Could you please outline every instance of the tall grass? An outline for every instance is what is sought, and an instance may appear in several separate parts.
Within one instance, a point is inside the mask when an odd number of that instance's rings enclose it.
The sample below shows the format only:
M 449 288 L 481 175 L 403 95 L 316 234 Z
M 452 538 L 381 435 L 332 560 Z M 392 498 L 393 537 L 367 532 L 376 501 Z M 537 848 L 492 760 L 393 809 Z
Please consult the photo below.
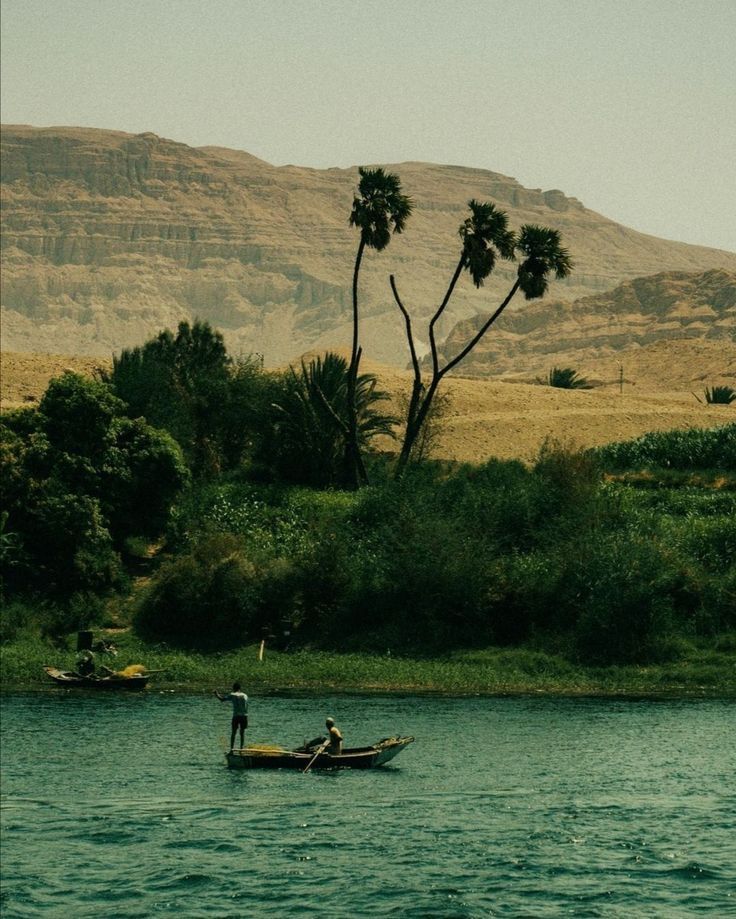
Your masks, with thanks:
M 251 645 L 225 653 L 207 655 L 146 645 L 131 635 L 114 635 L 120 650 L 115 662 L 106 662 L 114 668 L 140 662 L 152 670 L 164 670 L 150 679 L 149 690 L 209 691 L 229 687 L 236 678 L 251 695 L 279 692 L 434 692 L 456 694 L 502 694 L 525 693 L 625 695 L 651 693 L 736 695 L 736 632 L 723 635 L 718 643 L 681 642 L 676 660 L 660 665 L 591 667 L 573 663 L 562 656 L 530 647 L 451 651 L 440 657 L 420 659 L 394 655 L 387 649 L 381 654 L 339 654 L 310 650 L 282 654 L 267 647 L 262 661 L 258 661 L 258 646 Z M 74 653 L 48 647 L 41 639 L 28 639 L 0 646 L 2 690 L 54 688 L 41 671 L 44 663 L 66 668 L 73 667 Z M 74 635 L 66 642 L 71 648 Z

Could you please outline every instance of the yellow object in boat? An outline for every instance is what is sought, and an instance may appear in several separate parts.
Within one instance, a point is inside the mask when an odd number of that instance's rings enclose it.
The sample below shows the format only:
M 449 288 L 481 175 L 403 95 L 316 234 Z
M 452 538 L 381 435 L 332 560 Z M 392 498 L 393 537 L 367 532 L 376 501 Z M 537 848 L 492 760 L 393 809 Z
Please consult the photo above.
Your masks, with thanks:
M 140 664 L 132 664 L 121 670 L 116 672 L 116 676 L 127 678 L 140 675 L 146 672 L 145 666 Z

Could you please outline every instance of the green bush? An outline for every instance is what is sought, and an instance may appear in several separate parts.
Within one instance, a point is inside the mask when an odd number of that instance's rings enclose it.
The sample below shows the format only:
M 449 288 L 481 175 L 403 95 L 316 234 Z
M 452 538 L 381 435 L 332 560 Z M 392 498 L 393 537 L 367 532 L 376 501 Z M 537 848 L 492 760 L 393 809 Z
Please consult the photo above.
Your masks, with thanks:
M 162 568 L 140 605 L 135 620 L 137 633 L 150 640 L 164 641 L 176 647 L 211 649 L 237 647 L 260 638 L 263 631 L 275 628 L 286 611 L 293 610 L 301 582 L 301 571 L 285 559 L 254 559 L 247 556 L 239 539 L 225 535 L 204 536 L 190 553 L 177 557 Z
M 730 404 L 736 400 L 736 390 L 732 387 L 726 385 L 722 386 L 715 386 L 711 388 L 706 388 L 704 392 L 707 404 Z
M 580 657 L 586 663 L 603 664 L 644 663 L 666 657 L 667 644 L 674 621 L 674 595 L 680 585 L 677 576 L 653 542 L 624 534 L 603 537 L 586 551 L 575 573 L 572 591 L 580 597 L 579 618 L 574 632 Z
M 24 600 L 15 600 L 2 605 L 0 612 L 0 642 L 5 643 L 40 636 L 51 647 L 58 649 L 66 649 L 69 634 L 98 625 L 104 620 L 104 603 L 98 595 L 87 593 L 72 594 L 63 604 L 38 597 Z
M 535 632 L 561 630 L 569 626 L 565 600 L 564 581 L 567 568 L 558 553 L 538 550 L 525 554 L 513 553 L 498 560 L 490 569 L 486 594 L 487 606 L 487 638 L 500 645 L 515 644 L 528 640 Z
M 68 373 L 50 383 L 38 410 L 10 414 L 0 419 L 0 472 L 4 485 L 3 551 L 0 560 L 5 591 L 20 593 L 37 590 L 61 603 L 79 591 L 103 593 L 123 584 L 119 552 L 128 537 L 138 535 L 155 536 L 164 528 L 172 502 L 185 483 L 188 475 L 178 448 L 169 436 L 123 414 L 124 406 L 103 383 Z
M 591 384 L 584 378 L 579 376 L 577 372 L 572 368 L 561 368 L 555 367 L 549 372 L 547 381 L 549 386 L 557 388 L 570 389 L 588 389 L 592 388 Z
M 289 621 L 295 645 L 433 651 L 461 645 L 542 641 L 560 648 L 574 648 L 581 659 L 597 663 L 645 662 L 666 655 L 672 635 L 710 634 L 729 625 L 732 594 L 734 494 L 692 488 L 648 493 L 612 482 L 601 483 L 597 457 L 547 444 L 531 470 L 517 462 L 492 461 L 479 467 L 414 467 L 401 482 L 389 481 L 354 493 L 250 484 L 235 477 L 197 485 L 184 494 L 174 512 L 168 548 L 179 554 L 155 575 L 137 619 L 141 633 L 175 645 L 220 648 L 260 639 L 264 629 L 278 633 L 283 618 Z
M 606 469 L 617 470 L 644 469 L 660 467 L 689 470 L 705 470 L 716 469 L 736 471 L 736 423 L 709 429 L 680 430 L 650 433 L 631 441 L 611 444 L 592 451 Z

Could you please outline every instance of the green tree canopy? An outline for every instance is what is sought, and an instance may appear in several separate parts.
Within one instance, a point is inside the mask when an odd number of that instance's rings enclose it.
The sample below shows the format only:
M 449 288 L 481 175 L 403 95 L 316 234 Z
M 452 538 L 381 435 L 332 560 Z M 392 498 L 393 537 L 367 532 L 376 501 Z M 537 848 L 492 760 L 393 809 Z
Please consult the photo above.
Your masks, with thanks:
M 51 382 L 37 409 L 8 414 L 0 420 L 0 472 L 7 518 L 4 529 L 18 541 L 12 571 L 3 572 L 14 588 L 41 586 L 47 594 L 66 595 L 82 590 L 100 590 L 113 586 L 120 573 L 117 552 L 130 535 L 157 536 L 163 529 L 173 500 L 189 477 L 179 448 L 169 435 L 125 415 L 125 404 L 113 395 L 105 384 L 69 372 Z
M 219 472 L 229 454 L 223 442 L 228 438 L 223 429 L 223 421 L 232 395 L 231 386 L 233 362 L 228 354 L 221 334 L 205 322 L 197 320 L 192 324 L 181 322 L 176 333 L 164 330 L 141 347 L 126 349 L 113 359 L 113 370 L 107 379 L 115 392 L 129 407 L 129 415 L 142 416 L 151 424 L 167 430 L 179 443 L 193 472 L 199 476 Z

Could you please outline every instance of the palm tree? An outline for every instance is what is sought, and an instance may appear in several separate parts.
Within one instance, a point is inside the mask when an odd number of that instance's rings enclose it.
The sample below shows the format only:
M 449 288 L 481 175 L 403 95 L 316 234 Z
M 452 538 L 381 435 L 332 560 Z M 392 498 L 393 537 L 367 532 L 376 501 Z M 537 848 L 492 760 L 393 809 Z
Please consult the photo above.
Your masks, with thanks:
M 555 388 L 572 389 L 591 389 L 592 387 L 586 378 L 579 376 L 578 372 L 572 368 L 563 368 L 553 367 L 548 376 L 548 385 Z
M 347 391 L 349 434 L 347 445 L 347 464 L 355 486 L 367 481 L 358 441 L 356 405 L 356 385 L 361 353 L 359 341 L 358 279 L 363 256 L 366 246 L 380 252 L 387 247 L 393 233 L 402 233 L 413 208 L 411 198 L 403 194 L 399 177 L 380 168 L 371 169 L 360 167 L 358 193 L 354 198 L 349 224 L 360 229 L 360 239 L 354 267 L 352 289 L 353 332 Z
M 445 296 L 430 322 L 429 333 L 432 362 L 432 376 L 429 385 L 425 388 L 413 338 L 410 316 L 400 299 L 393 274 L 390 279 L 395 300 L 404 317 L 414 372 L 414 381 L 403 442 L 396 470 L 397 477 L 402 475 L 432 404 L 437 389 L 443 377 L 456 366 L 473 350 L 520 289 L 528 300 L 541 297 L 546 293 L 551 273 L 560 279 L 568 276 L 573 267 L 570 255 L 562 246 L 559 232 L 549 228 L 532 225 L 523 225 L 517 238 L 507 227 L 507 215 L 492 204 L 470 201 L 471 215 L 459 229 L 463 245 L 461 256 Z M 441 367 L 433 328 L 444 310 L 463 270 L 468 270 L 476 286 L 480 287 L 493 269 L 497 255 L 513 260 L 517 251 L 523 258 L 517 270 L 517 278 L 507 296 L 462 349 Z
M 707 404 L 730 404 L 736 400 L 736 389 L 727 385 L 721 386 L 713 386 L 712 388 L 706 387 L 704 393 Z
M 276 434 L 276 463 L 284 477 L 319 486 L 342 484 L 349 473 L 345 468 L 346 455 L 345 444 L 349 432 L 348 415 L 348 364 L 344 357 L 329 352 L 307 363 L 302 362 L 299 370 L 290 368 L 285 379 L 283 393 L 275 407 L 277 413 Z M 389 397 L 377 389 L 376 376 L 361 373 L 355 381 L 356 427 L 359 448 L 367 448 L 374 437 L 380 435 L 394 436 L 393 429 L 397 419 L 376 409 L 376 405 Z

